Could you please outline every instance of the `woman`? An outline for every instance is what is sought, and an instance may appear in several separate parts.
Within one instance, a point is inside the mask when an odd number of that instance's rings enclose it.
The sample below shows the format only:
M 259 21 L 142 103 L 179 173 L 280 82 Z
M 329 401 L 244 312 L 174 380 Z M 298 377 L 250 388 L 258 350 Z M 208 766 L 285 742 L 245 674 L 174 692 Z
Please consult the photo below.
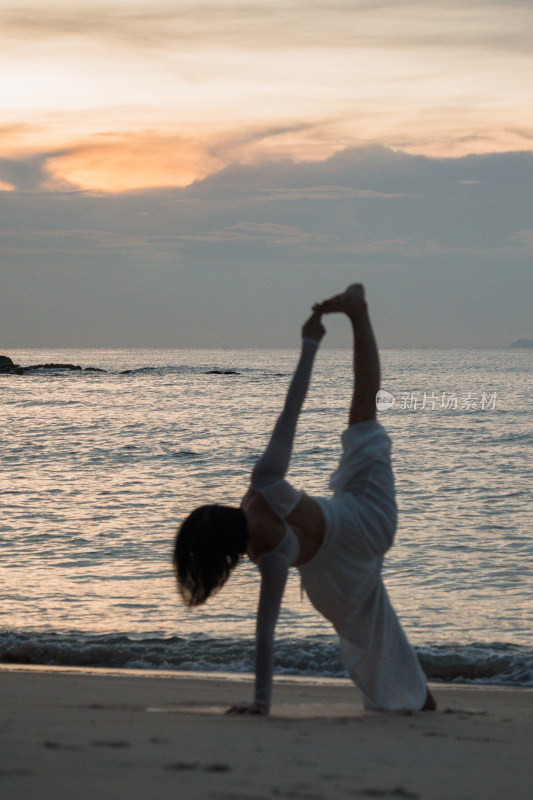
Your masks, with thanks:
M 230 713 L 269 714 L 271 699 L 274 656 L 274 630 L 290 566 L 298 567 L 305 590 L 316 609 L 332 623 L 340 638 L 342 655 L 349 674 L 363 693 L 365 707 L 377 710 L 432 710 L 437 706 L 426 685 L 426 678 L 390 603 L 380 574 L 384 555 L 392 544 L 397 523 L 394 484 L 390 463 L 390 439 L 376 420 L 375 398 L 380 384 L 379 355 L 369 318 L 363 287 L 355 283 L 343 293 L 317 305 L 302 329 L 302 352 L 283 407 L 265 452 L 252 471 L 251 484 L 239 507 L 203 506 L 189 515 L 178 531 L 174 554 L 179 591 L 187 606 L 198 606 L 223 585 L 241 556 L 245 554 L 257 565 L 261 574 L 261 590 L 257 616 L 255 701 L 230 708 Z M 292 487 L 285 479 L 290 460 L 298 417 L 307 393 L 315 355 L 325 331 L 321 321 L 322 314 L 345 313 L 352 324 L 354 339 L 354 388 L 347 429 L 342 435 L 343 453 L 329 484 L 334 494 L 327 498 L 312 497 Z

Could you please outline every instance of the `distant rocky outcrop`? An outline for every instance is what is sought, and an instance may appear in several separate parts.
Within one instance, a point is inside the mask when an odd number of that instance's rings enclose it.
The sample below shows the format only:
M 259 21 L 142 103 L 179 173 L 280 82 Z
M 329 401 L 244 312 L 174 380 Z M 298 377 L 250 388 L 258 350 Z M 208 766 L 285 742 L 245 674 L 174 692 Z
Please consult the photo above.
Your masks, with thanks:
M 79 371 L 83 370 L 81 366 L 67 363 L 43 363 L 45 364 L 30 365 L 24 368 L 26 370 L 52 370 L 56 371 L 58 370 Z
M 0 374 L 23 374 L 22 369 L 19 364 L 14 364 L 11 358 L 0 354 Z
M 210 370 L 205 372 L 205 374 L 218 375 L 236 375 L 240 374 L 240 373 L 234 370 L 221 370 L 213 369 L 215 370 Z
M 525 339 L 520 339 L 513 342 L 510 346 L 510 347 L 515 348 L 533 348 L 533 340 Z
M 22 366 L 13 362 L 8 356 L 0 355 L 0 374 L 12 374 L 21 375 L 30 374 L 39 371 L 61 372 L 68 371 L 97 373 L 99 372 L 103 373 L 108 372 L 104 369 L 93 367 L 84 367 L 69 363 L 58 363 L 54 362 Z M 231 369 L 224 370 L 218 369 L 213 369 L 205 372 L 205 374 L 214 375 L 240 375 L 238 371 Z M 151 367 L 145 367 L 138 369 L 128 369 L 118 373 L 121 375 L 133 374 L 151 371 L 157 368 Z
M 73 371 L 96 372 L 106 372 L 106 370 L 93 367 L 82 368 L 81 366 L 67 363 L 53 363 L 55 362 L 34 365 L 22 366 L 13 362 L 8 356 L 0 355 L 0 373 L 5 374 L 11 374 L 22 375 L 39 370 L 58 371 Z

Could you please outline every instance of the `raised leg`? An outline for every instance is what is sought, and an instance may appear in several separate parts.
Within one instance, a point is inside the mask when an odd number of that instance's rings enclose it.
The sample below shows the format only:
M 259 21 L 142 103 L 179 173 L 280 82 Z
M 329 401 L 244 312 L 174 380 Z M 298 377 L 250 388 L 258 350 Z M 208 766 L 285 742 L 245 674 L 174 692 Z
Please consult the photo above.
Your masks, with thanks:
M 363 286 L 359 284 L 353 284 L 343 293 L 316 305 L 314 309 L 322 314 L 333 313 L 346 313 L 352 325 L 354 344 L 354 389 L 349 414 L 349 425 L 369 420 L 376 419 L 376 394 L 380 387 L 380 366 L 378 350 L 369 317 Z

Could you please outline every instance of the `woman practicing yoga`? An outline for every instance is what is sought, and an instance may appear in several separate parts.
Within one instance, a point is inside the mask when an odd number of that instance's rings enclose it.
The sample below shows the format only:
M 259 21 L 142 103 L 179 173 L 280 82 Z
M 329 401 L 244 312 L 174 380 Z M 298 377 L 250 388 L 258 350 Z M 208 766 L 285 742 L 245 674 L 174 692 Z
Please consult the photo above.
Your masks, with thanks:
M 392 544 L 396 527 L 396 509 L 394 483 L 390 462 L 390 439 L 376 420 L 376 396 L 380 382 L 379 356 L 368 314 L 363 286 L 355 284 L 339 295 L 314 306 L 312 314 L 302 328 L 302 352 L 282 410 L 265 451 L 253 469 L 250 486 L 238 508 L 210 504 L 197 509 L 182 523 L 176 538 L 174 556 L 179 592 L 188 607 L 199 605 L 222 586 L 244 553 L 258 566 L 262 579 L 257 617 L 255 662 L 256 674 L 254 702 L 232 707 L 230 713 L 268 714 L 271 701 L 274 658 L 274 630 L 290 566 L 298 568 L 304 588 L 315 608 L 332 623 L 340 638 L 343 659 L 350 676 L 363 693 L 365 707 L 376 710 L 432 710 L 437 706 L 426 685 L 426 678 L 391 605 L 381 577 L 382 558 Z M 314 357 L 325 331 L 321 321 L 322 314 L 344 312 L 351 321 L 354 337 L 354 390 L 347 427 L 342 436 L 343 450 L 339 465 L 330 478 L 331 498 L 312 497 L 292 487 L 285 479 L 299 415 L 309 386 Z

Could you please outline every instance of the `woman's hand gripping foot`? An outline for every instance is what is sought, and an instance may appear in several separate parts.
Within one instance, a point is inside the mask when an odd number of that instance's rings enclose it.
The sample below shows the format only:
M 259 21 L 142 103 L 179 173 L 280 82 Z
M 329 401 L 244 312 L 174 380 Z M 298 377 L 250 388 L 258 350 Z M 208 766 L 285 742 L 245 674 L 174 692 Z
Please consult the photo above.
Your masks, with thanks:
M 313 306 L 313 311 L 321 314 L 334 313 L 344 313 L 351 317 L 357 316 L 366 306 L 365 293 L 364 288 L 362 284 L 351 284 L 344 292 L 326 300 Z

